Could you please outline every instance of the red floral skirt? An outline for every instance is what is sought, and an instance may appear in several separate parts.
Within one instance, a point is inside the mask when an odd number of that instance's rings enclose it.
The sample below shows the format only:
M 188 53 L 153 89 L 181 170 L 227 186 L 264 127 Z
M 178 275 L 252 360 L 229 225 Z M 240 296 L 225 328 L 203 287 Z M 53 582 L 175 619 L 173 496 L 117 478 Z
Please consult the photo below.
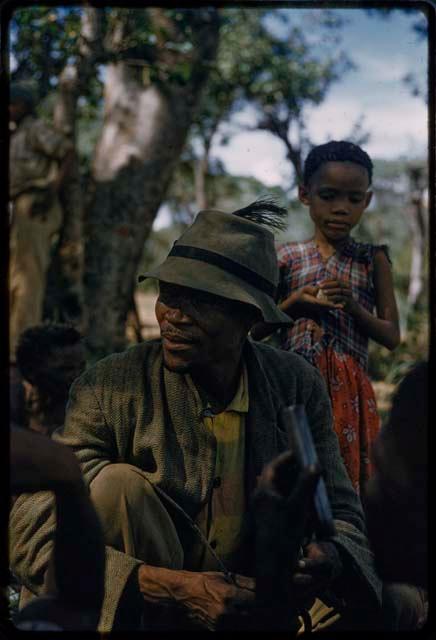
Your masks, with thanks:
M 350 355 L 336 353 L 330 345 L 316 357 L 316 365 L 326 381 L 332 405 L 335 431 L 337 435 L 343 460 L 354 488 L 360 494 L 372 473 L 372 466 L 370 454 L 371 448 L 380 428 L 380 419 L 378 414 L 374 390 L 365 372 Z

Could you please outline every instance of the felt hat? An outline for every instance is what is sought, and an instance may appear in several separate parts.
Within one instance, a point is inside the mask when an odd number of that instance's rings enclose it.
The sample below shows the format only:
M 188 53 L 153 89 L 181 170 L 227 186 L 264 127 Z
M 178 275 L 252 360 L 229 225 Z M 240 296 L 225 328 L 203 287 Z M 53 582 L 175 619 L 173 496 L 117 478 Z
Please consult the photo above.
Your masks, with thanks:
M 231 213 L 227 213 L 217 210 L 204 210 L 199 212 L 195 220 L 175 242 L 169 254 L 163 263 L 154 269 L 140 276 L 139 281 L 150 278 L 203 291 L 232 300 L 252 305 L 259 309 L 265 322 L 283 325 L 289 325 L 293 321 L 275 304 L 275 298 L 279 275 L 273 233 L 260 224 Z

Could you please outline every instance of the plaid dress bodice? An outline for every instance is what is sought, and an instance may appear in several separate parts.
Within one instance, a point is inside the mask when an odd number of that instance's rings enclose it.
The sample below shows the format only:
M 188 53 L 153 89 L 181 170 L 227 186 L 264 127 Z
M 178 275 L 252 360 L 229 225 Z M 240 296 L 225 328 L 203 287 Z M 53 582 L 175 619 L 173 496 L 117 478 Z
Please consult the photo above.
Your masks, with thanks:
M 372 314 L 375 303 L 375 294 L 372 275 L 374 256 L 379 249 L 383 250 L 389 259 L 386 245 L 375 245 L 357 242 L 350 237 L 345 245 L 326 260 L 323 259 L 313 239 L 303 242 L 293 242 L 282 245 L 277 252 L 280 271 L 279 299 L 283 300 L 293 292 L 307 285 L 314 286 L 325 280 L 333 279 L 346 281 L 351 284 L 353 297 L 368 311 Z M 338 309 L 330 309 L 320 314 L 316 321 L 312 318 L 302 317 L 296 319 L 293 325 L 282 333 L 282 348 L 297 352 L 314 364 L 314 357 L 330 344 L 336 352 L 351 355 L 366 372 L 368 364 L 368 336 L 360 330 L 354 318 L 348 313 Z

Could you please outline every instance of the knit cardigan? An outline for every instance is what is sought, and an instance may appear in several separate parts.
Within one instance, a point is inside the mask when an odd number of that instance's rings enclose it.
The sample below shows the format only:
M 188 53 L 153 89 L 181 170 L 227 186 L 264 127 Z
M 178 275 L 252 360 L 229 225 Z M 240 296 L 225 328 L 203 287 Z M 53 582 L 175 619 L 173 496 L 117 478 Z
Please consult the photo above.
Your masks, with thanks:
M 168 371 L 163 365 L 160 339 L 146 342 L 103 359 L 78 378 L 71 388 L 64 427 L 53 435 L 54 439 L 74 448 L 88 486 L 105 465 L 123 462 L 139 467 L 152 484 L 162 489 L 194 518 L 207 500 L 214 476 L 216 442 L 212 433 L 204 427 L 201 418 L 203 408 L 199 394 L 188 376 Z M 324 476 L 337 531 L 334 541 L 348 561 L 346 565 L 351 577 L 367 588 L 369 600 L 380 601 L 381 585 L 375 573 L 372 554 L 368 545 L 360 500 L 353 489 L 340 456 L 337 438 L 332 428 L 331 406 L 323 379 L 317 370 L 297 355 L 247 340 L 244 351 L 249 387 L 249 410 L 246 421 L 246 487 L 249 496 L 264 465 L 288 447 L 288 433 L 278 417 L 281 406 L 301 403 L 305 406 L 315 445 Z M 10 555 L 12 569 L 30 591 L 36 594 L 44 593 L 44 576 L 52 549 L 55 526 L 53 495 L 48 491 L 32 495 L 21 494 L 12 508 L 10 520 Z M 111 630 L 116 610 L 127 581 L 140 561 L 112 548 L 106 547 L 105 595 L 99 627 L 102 632 Z

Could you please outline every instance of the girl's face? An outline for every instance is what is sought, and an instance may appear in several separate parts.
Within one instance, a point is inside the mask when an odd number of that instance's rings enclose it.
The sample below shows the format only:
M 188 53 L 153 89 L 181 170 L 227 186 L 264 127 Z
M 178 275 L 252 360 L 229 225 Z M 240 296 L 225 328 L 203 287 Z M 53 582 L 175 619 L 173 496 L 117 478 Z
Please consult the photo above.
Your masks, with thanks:
M 323 163 L 311 178 L 308 186 L 299 186 L 299 200 L 309 208 L 310 215 L 315 225 L 315 238 L 324 239 L 332 243 L 336 243 L 348 237 L 351 231 L 358 223 L 364 211 L 371 201 L 372 192 L 368 191 L 369 185 L 368 171 L 362 166 L 349 161 L 343 162 L 334 161 Z

